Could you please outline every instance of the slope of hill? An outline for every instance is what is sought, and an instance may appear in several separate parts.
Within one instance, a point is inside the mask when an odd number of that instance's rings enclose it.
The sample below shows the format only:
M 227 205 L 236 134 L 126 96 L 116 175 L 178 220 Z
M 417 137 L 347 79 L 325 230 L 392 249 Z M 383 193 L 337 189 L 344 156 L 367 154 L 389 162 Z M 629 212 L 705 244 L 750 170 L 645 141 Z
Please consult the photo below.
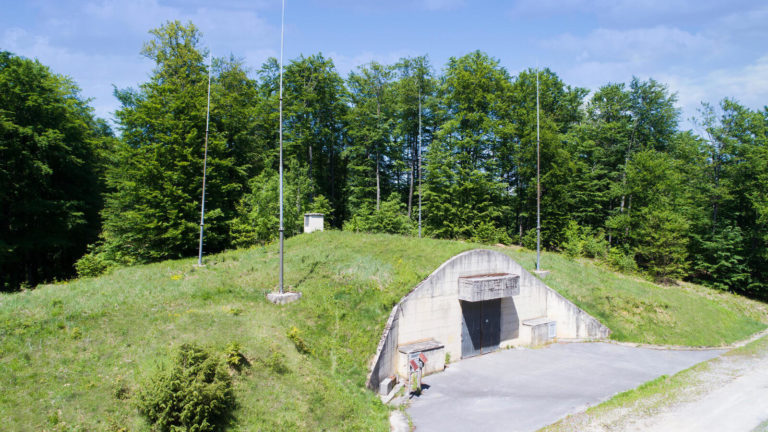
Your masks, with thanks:
M 168 361 L 173 350 L 184 342 L 196 342 L 222 351 L 229 342 L 239 342 L 252 365 L 236 381 L 237 406 L 232 424 L 232 430 L 388 430 L 387 409 L 364 386 L 367 367 L 391 307 L 416 284 L 451 256 L 479 245 L 469 243 L 379 235 L 328 232 L 294 237 L 286 242 L 286 283 L 305 294 L 301 301 L 281 308 L 267 302 L 264 295 L 276 286 L 278 259 L 275 246 L 227 252 L 209 257 L 205 268 L 193 268 L 193 258 L 119 269 L 106 276 L 38 287 L 32 291 L 0 295 L 0 416 L 6 430 L 149 430 L 135 406 L 134 396 L 147 377 Z M 543 254 L 544 266 L 554 271 L 545 281 L 614 330 L 615 339 L 638 342 L 693 345 L 718 345 L 742 339 L 766 326 L 766 307 L 761 303 L 691 285 L 664 288 L 636 278 L 612 273 L 588 261 L 573 261 L 555 254 Z M 496 248 L 531 269 L 534 253 L 514 248 Z M 283 362 L 288 372 L 275 372 L 270 359 Z M 301 341 L 312 351 L 304 355 L 296 350 L 296 341 Z

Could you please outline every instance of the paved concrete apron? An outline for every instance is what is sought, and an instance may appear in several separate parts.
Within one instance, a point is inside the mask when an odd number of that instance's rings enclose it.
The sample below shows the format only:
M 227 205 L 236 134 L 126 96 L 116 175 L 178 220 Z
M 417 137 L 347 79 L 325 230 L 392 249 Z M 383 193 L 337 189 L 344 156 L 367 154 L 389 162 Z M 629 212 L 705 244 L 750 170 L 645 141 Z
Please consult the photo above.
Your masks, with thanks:
M 671 351 L 629 347 L 606 343 L 554 344 L 546 348 L 508 350 L 464 360 L 450 365 L 444 372 L 426 377 L 423 381 L 429 386 L 420 397 L 414 397 L 408 410 L 417 431 L 534 431 L 570 414 L 580 412 L 613 396 L 664 374 L 670 375 L 718 355 L 725 351 Z

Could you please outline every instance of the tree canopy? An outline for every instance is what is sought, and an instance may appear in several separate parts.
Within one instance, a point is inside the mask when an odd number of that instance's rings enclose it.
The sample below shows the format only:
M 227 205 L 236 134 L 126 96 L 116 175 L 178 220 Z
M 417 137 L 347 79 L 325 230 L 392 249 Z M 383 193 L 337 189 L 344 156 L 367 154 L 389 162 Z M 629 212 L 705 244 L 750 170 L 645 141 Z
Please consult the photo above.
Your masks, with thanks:
M 302 213 L 321 210 L 332 228 L 415 235 L 421 200 L 424 234 L 435 237 L 531 245 L 535 240 L 536 196 L 537 82 L 539 87 L 542 245 L 548 249 L 598 258 L 624 270 L 640 271 L 660 281 L 687 279 L 768 299 L 768 108 L 754 111 L 729 98 L 715 105 L 703 104 L 695 130 L 682 130 L 676 94 L 654 79 L 607 84 L 593 91 L 568 85 L 550 68 L 509 73 L 498 60 L 479 50 L 451 59 L 437 72 L 426 56 L 399 59 L 392 64 L 365 63 L 343 78 L 331 59 L 319 53 L 290 60 L 285 66 L 284 87 L 285 206 L 287 236 L 300 233 Z M 210 59 L 196 26 L 171 21 L 155 30 L 141 52 L 156 65 L 147 82 L 114 92 L 122 106 L 116 113 L 117 136 L 113 136 L 104 121 L 95 119 L 73 83 L 36 62 L 4 53 L 0 54 L 0 182 L 0 261 L 3 290 L 71 275 L 73 262 L 88 251 L 79 268 L 89 269 L 195 255 L 197 247 L 208 75 L 212 76 L 205 252 L 271 242 L 277 237 L 278 107 L 278 62 L 274 57 L 252 72 L 236 57 Z
M 98 213 L 102 199 L 101 164 L 100 153 L 109 142 L 110 130 L 105 124 L 94 119 L 91 108 L 79 95 L 79 89 L 70 79 L 54 73 L 39 62 L 19 57 L 5 51 L 0 51 L 0 289 L 14 289 L 24 285 L 30 286 L 48 280 L 73 276 L 73 262 L 86 252 L 86 246 L 95 240 L 98 233 Z

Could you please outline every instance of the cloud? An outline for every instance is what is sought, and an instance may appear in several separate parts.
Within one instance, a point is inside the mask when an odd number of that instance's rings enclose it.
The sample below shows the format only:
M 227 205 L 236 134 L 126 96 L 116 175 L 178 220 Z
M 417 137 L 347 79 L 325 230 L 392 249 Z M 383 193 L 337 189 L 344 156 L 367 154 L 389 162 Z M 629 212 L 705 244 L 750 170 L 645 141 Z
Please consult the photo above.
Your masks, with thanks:
M 84 98 L 93 99 L 92 105 L 98 117 L 109 118 L 118 105 L 113 96 L 113 84 L 120 88 L 133 86 L 145 76 L 152 66 L 151 62 L 138 56 L 124 56 L 116 54 L 107 54 L 80 52 L 53 45 L 48 37 L 31 34 L 20 28 L 6 29 L 0 37 L 0 45 L 10 51 L 28 58 L 37 59 L 50 68 L 55 73 L 66 75 L 74 79 L 82 90 L 81 94 Z
M 421 4 L 423 8 L 430 11 L 447 10 L 453 10 L 464 6 L 465 2 L 464 0 L 421 0 Z
M 510 12 L 513 17 L 553 18 L 559 16 L 583 15 L 597 18 L 598 22 L 604 25 L 621 26 L 642 26 L 664 24 L 680 24 L 686 22 L 707 21 L 729 14 L 733 11 L 747 11 L 766 7 L 751 0 L 732 0 L 725 2 L 718 0 L 518 0 L 513 5 Z
M 693 116 L 701 102 L 709 102 L 715 104 L 725 98 L 733 98 L 753 109 L 760 109 L 768 104 L 768 55 L 757 59 L 753 62 L 741 67 L 737 67 L 717 69 L 701 74 L 692 74 L 685 76 L 671 74 L 659 76 L 660 80 L 669 84 L 671 90 L 678 93 L 679 102 L 689 116 Z
M 740 48 L 712 30 L 697 32 L 666 26 L 622 30 L 599 28 L 589 31 L 586 35 L 563 34 L 540 42 L 540 48 L 554 61 L 551 67 L 560 72 L 566 82 L 594 90 L 610 82 L 627 82 L 634 76 L 643 79 L 653 78 L 668 85 L 670 91 L 678 94 L 678 105 L 682 108 L 681 125 L 686 128 L 691 127 L 690 118 L 695 115 L 702 101 L 717 102 L 726 97 L 735 98 L 754 110 L 768 103 L 768 55 L 749 57 L 749 50 L 741 58 L 738 53 Z
M 35 12 L 37 20 L 24 22 L 25 27 L 17 26 L 0 31 L 0 46 L 19 55 L 37 59 L 57 73 L 67 75 L 74 79 L 82 89 L 82 96 L 91 99 L 96 115 L 107 119 L 120 105 L 113 95 L 113 85 L 119 88 L 134 87 L 146 80 L 154 64 L 139 54 L 143 43 L 149 39 L 148 30 L 157 27 L 170 20 L 193 21 L 203 34 L 202 46 L 207 47 L 218 57 L 227 57 L 231 54 L 244 58 L 247 65 L 255 69 L 279 47 L 279 32 L 261 16 L 259 10 L 239 0 L 223 1 L 215 8 L 177 3 L 154 0 L 136 0 L 132 1 L 102 0 L 90 1 L 84 4 L 64 0 L 60 3 L 42 4 L 31 3 L 25 6 Z
M 399 50 L 386 53 L 377 53 L 369 51 L 364 51 L 352 56 L 341 54 L 337 52 L 331 52 L 327 55 L 332 58 L 337 69 L 342 76 L 346 76 L 360 66 L 375 61 L 384 64 L 392 64 L 405 57 L 413 57 L 421 55 L 412 50 Z
M 692 33 L 676 28 L 660 27 L 622 30 L 599 28 L 584 36 L 577 36 L 570 34 L 564 34 L 542 42 L 542 47 L 569 57 L 578 63 L 598 61 L 613 62 L 628 62 L 639 68 L 645 69 L 649 66 L 656 66 L 657 62 L 674 57 L 678 62 L 686 58 L 694 60 L 717 55 L 722 49 L 718 41 L 701 34 Z

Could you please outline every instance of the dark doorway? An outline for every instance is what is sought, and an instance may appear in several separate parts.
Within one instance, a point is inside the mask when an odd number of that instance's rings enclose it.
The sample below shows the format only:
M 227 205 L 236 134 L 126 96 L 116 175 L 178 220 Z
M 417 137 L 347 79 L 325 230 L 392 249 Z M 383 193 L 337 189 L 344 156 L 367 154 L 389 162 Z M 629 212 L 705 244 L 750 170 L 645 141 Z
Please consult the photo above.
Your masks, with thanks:
M 463 317 L 462 324 L 462 358 L 469 357 L 494 351 L 498 349 L 500 344 L 501 300 L 498 299 L 476 302 L 461 301 L 462 313 Z

